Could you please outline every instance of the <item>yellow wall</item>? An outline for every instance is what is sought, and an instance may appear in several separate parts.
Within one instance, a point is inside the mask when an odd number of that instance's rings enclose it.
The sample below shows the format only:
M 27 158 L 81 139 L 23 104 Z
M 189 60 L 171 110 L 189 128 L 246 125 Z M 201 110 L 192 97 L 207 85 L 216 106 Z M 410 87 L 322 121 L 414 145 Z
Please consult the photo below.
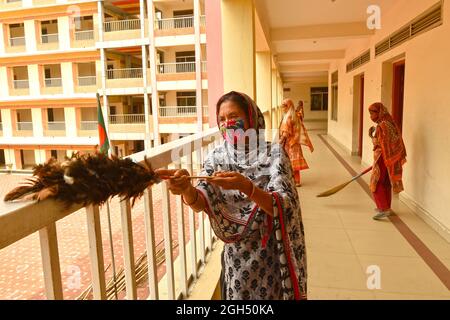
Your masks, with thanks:
M 437 0 L 410 1 L 403 0 L 398 2 L 393 10 L 383 15 L 382 27 L 367 43 L 363 41 L 355 42 L 346 53 L 345 60 L 337 61 L 332 65 L 330 71 L 339 70 L 339 100 L 338 121 L 329 121 L 329 133 L 351 151 L 352 146 L 353 88 L 354 76 L 363 72 L 365 76 L 365 106 L 364 127 L 363 162 L 372 163 L 372 143 L 367 137 L 368 128 L 373 125 L 367 113 L 367 108 L 372 102 L 383 101 L 389 106 L 390 96 L 385 90 L 389 90 L 389 86 L 383 85 L 383 63 L 393 60 L 404 55 L 406 62 L 404 109 L 403 122 L 403 136 L 408 154 L 407 163 L 404 167 L 404 178 L 405 192 L 401 194 L 402 199 L 411 199 L 407 203 L 416 207 L 416 211 L 450 239 L 450 216 L 447 205 L 450 201 L 450 171 L 448 167 L 450 160 L 450 143 L 448 139 L 450 132 L 450 110 L 449 106 L 450 96 L 450 61 L 449 57 L 450 49 L 449 33 L 450 4 L 447 0 L 444 4 L 444 25 L 420 35 L 392 50 L 374 59 L 373 47 L 377 43 L 435 4 Z M 345 64 L 366 50 L 369 45 L 372 49 L 372 59 L 370 63 L 349 73 L 345 71 Z

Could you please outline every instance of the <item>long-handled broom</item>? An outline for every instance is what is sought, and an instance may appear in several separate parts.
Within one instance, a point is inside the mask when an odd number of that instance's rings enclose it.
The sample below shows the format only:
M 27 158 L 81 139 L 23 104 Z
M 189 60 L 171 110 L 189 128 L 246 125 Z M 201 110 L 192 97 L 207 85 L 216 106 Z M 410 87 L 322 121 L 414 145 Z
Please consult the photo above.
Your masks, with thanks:
M 356 180 L 365 174 L 372 170 L 373 167 L 371 166 L 350 180 L 333 188 L 321 193 L 316 196 L 319 197 L 327 197 L 332 195 L 338 192 L 347 186 L 347 185 Z

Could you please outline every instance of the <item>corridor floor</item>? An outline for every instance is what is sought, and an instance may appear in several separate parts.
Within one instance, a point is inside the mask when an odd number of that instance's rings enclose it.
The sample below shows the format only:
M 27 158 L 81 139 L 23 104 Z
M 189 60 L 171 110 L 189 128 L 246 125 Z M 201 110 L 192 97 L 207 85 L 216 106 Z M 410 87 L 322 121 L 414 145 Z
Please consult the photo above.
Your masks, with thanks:
M 328 198 L 316 198 L 317 194 L 346 181 L 352 176 L 339 159 L 345 162 L 356 172 L 362 171 L 363 167 L 355 157 L 348 156 L 345 151 L 329 139 L 324 132 L 310 131 L 315 149 L 314 153 L 304 152 L 311 169 L 302 172 L 302 185 L 299 189 L 307 248 L 308 264 L 308 298 L 312 300 L 321 299 L 450 299 L 449 277 L 450 261 L 450 244 L 417 216 L 395 196 L 393 202 L 393 209 L 396 215 L 392 220 L 373 221 L 375 206 L 372 199 L 360 184 L 354 182 L 338 193 Z M 367 174 L 363 180 L 367 184 L 371 174 Z M 332 153 L 331 148 L 338 152 L 338 156 Z M 420 244 L 414 244 L 414 235 Z

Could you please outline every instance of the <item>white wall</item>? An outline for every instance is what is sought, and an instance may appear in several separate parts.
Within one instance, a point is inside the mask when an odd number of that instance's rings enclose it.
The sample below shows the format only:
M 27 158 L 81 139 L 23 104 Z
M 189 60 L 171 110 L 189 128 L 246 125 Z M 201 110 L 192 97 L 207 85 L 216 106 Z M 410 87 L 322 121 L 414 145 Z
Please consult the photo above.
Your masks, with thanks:
M 298 83 L 286 84 L 285 83 L 284 88 L 288 88 L 291 90 L 284 92 L 284 98 L 289 98 L 293 100 L 295 106 L 299 105 L 298 104 L 299 100 L 302 100 L 304 104 L 305 120 L 326 120 L 328 115 L 328 111 L 311 111 L 311 88 L 316 87 L 328 87 L 328 83 L 325 81 L 321 83 L 312 83 L 302 84 Z
M 404 167 L 404 179 L 405 191 L 402 197 L 407 197 L 422 215 L 446 236 L 450 239 L 450 214 L 447 207 L 450 202 L 450 173 L 448 169 L 450 161 L 450 105 L 450 43 L 448 35 L 450 34 L 450 2 L 444 2 L 444 25 L 420 35 L 374 59 L 374 45 L 435 4 L 437 0 L 409 1 L 398 1 L 394 9 L 383 15 L 383 28 L 366 42 L 362 41 L 356 42 L 346 51 L 346 58 L 332 64 L 330 71 L 339 70 L 339 100 L 338 121 L 329 121 L 329 134 L 350 150 L 352 146 L 353 86 L 354 76 L 363 72 L 365 76 L 365 111 L 371 103 L 381 101 L 389 105 L 389 86 L 383 85 L 383 63 L 391 61 L 404 55 L 406 63 L 404 109 L 403 120 L 403 136 L 408 155 L 408 161 Z M 363 128 L 363 162 L 372 163 L 372 144 L 367 135 L 369 127 L 373 125 L 367 112 L 365 112 Z M 349 73 L 345 71 L 345 64 L 369 48 L 373 51 L 371 62 Z

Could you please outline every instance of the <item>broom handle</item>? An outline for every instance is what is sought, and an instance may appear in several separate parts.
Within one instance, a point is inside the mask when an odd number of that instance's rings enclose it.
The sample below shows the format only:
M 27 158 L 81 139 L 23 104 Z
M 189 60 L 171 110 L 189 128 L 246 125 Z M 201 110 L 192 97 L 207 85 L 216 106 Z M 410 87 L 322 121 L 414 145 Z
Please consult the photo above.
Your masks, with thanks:
M 367 173 L 373 169 L 373 166 L 370 167 L 366 169 L 362 172 L 353 178 L 352 180 L 355 180 Z
M 211 179 L 215 177 L 212 176 L 187 176 L 188 179 Z M 160 176 L 161 179 L 165 180 L 173 178 L 178 178 L 174 176 Z

